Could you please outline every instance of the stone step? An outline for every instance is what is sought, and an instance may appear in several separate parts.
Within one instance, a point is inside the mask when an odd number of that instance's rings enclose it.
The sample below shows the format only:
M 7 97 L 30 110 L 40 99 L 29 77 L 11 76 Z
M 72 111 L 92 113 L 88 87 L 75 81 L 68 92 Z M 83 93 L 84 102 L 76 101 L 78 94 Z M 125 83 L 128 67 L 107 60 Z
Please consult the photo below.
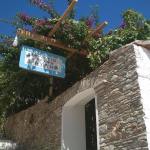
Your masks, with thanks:
M 9 140 L 0 140 L 0 150 L 16 150 L 17 148 L 17 144 Z

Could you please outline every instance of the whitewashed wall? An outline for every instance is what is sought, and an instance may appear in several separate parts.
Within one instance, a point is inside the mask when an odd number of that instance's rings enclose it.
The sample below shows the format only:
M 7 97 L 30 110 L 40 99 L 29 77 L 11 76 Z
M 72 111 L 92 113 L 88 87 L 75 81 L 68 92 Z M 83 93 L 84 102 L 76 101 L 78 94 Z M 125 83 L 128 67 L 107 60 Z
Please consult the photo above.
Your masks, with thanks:
M 135 47 L 136 58 L 137 62 L 137 66 L 138 80 L 141 92 L 141 99 L 143 106 L 143 110 L 145 114 L 144 118 L 146 127 L 147 135 L 148 146 L 150 150 L 150 50 L 144 48 L 140 46 L 136 46 L 135 44 L 134 48 Z

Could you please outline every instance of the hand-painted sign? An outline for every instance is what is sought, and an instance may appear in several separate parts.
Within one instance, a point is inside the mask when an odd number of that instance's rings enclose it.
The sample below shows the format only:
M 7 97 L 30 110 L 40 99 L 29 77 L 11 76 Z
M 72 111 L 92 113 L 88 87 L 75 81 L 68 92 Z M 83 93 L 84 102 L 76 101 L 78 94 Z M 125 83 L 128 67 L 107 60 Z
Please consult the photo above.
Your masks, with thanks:
M 21 51 L 19 66 L 24 69 L 26 69 L 32 71 L 38 72 L 49 75 L 54 76 L 55 76 L 63 78 L 65 77 L 65 65 L 66 59 L 64 57 L 60 56 L 50 53 L 43 51 L 40 50 L 35 48 L 26 46 L 22 46 Z

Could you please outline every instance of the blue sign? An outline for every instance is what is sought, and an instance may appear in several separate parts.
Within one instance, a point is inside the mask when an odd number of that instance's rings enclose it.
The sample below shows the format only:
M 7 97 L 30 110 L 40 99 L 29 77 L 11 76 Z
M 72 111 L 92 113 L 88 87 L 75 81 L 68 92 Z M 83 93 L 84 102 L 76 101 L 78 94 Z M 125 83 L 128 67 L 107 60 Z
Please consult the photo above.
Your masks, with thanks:
M 21 52 L 19 65 L 21 68 L 26 69 L 32 71 L 38 72 L 52 76 L 54 76 L 64 78 L 65 76 L 65 68 L 66 58 L 50 53 L 43 51 L 40 50 L 35 48 L 26 46 L 22 46 L 21 48 Z

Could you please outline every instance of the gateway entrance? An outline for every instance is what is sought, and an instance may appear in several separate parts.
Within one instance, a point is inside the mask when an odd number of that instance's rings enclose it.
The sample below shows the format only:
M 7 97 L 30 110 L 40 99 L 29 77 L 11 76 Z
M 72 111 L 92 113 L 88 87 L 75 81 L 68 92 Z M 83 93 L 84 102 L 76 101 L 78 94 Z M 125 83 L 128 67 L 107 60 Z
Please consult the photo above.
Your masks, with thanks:
M 91 95 L 88 96 L 83 93 L 76 96 L 65 104 L 63 108 L 62 119 L 62 143 L 61 150 L 98 150 L 97 143 L 97 125 L 96 110 L 95 99 L 92 98 L 94 97 L 90 92 L 86 92 Z

